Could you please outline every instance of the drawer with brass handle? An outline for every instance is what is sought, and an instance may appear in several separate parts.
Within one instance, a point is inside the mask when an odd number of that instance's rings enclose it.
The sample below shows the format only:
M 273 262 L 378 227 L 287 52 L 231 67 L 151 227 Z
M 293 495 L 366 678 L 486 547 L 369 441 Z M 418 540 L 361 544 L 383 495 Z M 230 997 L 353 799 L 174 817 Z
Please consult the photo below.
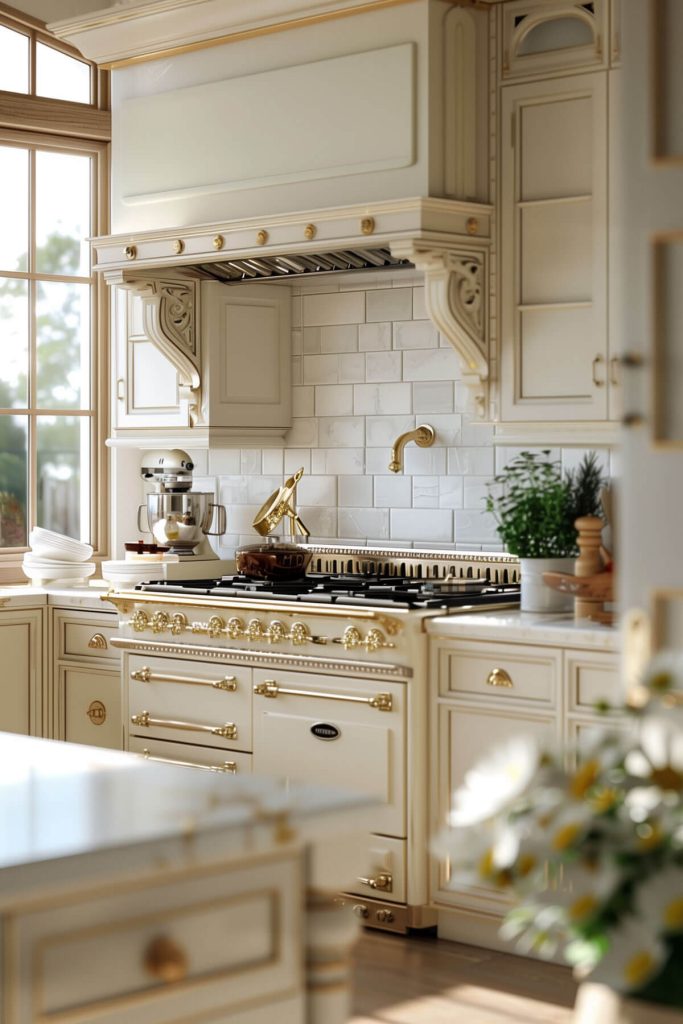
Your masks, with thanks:
M 559 649 L 521 644 L 486 642 L 440 638 L 435 641 L 434 650 L 438 663 L 435 668 L 439 678 L 439 692 L 442 697 L 472 697 L 491 700 L 520 701 L 551 705 L 557 701 L 557 690 L 561 676 L 561 653 Z
M 404 902 L 406 898 L 406 844 L 404 840 L 372 834 L 367 841 L 364 857 L 366 868 L 366 874 L 358 875 L 356 882 L 351 891 L 366 897 L 374 896 L 390 902 Z
M 252 669 L 243 667 L 161 657 L 126 654 L 125 677 L 128 681 L 128 730 L 139 734 L 143 728 L 161 739 L 175 740 L 179 730 L 204 732 L 213 738 L 199 741 L 251 751 L 252 717 Z M 144 725 L 139 719 L 144 713 L 150 721 Z M 235 729 L 224 729 L 227 723 Z
M 159 740 L 152 736 L 129 736 L 129 750 L 139 754 L 149 761 L 174 765 L 191 767 L 219 774 L 252 774 L 252 755 L 238 751 L 223 752 L 214 748 L 185 741 L 191 737 L 185 737 L 179 734 L 174 741 Z
M 115 663 L 120 662 L 120 652 L 110 644 L 111 638 L 118 633 L 117 619 L 115 615 L 106 615 L 77 611 L 54 609 L 54 632 L 56 644 L 56 655 L 59 660 L 83 660 L 90 661 L 94 658 L 102 659 Z

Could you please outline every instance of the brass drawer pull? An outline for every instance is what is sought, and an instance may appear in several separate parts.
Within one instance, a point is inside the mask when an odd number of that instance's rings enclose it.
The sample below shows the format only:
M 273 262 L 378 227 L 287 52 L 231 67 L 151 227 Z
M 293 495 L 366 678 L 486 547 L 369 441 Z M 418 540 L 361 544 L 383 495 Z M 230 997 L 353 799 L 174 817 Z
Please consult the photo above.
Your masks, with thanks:
M 366 704 L 380 711 L 391 711 L 393 707 L 393 699 L 390 693 L 380 693 L 372 697 L 355 696 L 318 691 L 282 687 L 274 680 L 266 680 L 261 683 L 254 685 L 253 690 L 255 694 L 269 698 L 276 698 L 280 695 L 311 697 Z
M 147 760 L 160 763 L 170 764 L 176 766 L 196 768 L 207 771 L 217 773 L 228 773 L 235 774 L 237 771 L 237 763 L 233 761 L 224 761 L 222 765 L 204 765 L 196 763 L 155 756 L 151 754 L 148 748 L 143 748 L 142 756 Z
M 389 893 L 393 891 L 393 875 L 389 872 L 380 872 L 376 877 L 359 877 L 358 881 L 374 890 L 376 890 Z
M 106 650 L 108 647 L 107 641 L 105 637 L 102 633 L 95 633 L 90 639 L 87 646 L 91 649 Z
M 130 676 L 132 680 L 146 683 L 151 682 L 161 682 L 179 684 L 206 686 L 216 689 L 233 692 L 237 689 L 237 682 L 235 676 L 226 676 L 218 680 L 211 680 L 186 676 L 180 676 L 158 673 L 154 673 L 147 665 L 142 668 L 131 672 Z
M 605 358 L 601 355 L 597 355 L 592 362 L 592 378 L 593 382 L 596 387 L 604 387 L 606 382 L 603 376 L 602 378 L 597 376 L 598 367 L 605 363 Z
M 237 727 L 234 723 L 226 723 L 222 726 L 213 726 L 172 720 L 152 718 L 147 710 L 138 714 L 131 716 L 131 724 L 146 728 L 151 728 L 155 727 L 207 733 L 227 739 L 235 740 L 238 736 Z
M 509 674 L 503 668 L 494 668 L 489 674 L 486 680 L 486 685 L 499 688 L 513 688 L 514 684 Z
M 150 941 L 144 953 L 144 967 L 146 971 L 158 980 L 168 984 L 181 981 L 186 977 L 188 970 L 188 958 L 183 948 L 174 941 L 164 936 L 157 936 Z

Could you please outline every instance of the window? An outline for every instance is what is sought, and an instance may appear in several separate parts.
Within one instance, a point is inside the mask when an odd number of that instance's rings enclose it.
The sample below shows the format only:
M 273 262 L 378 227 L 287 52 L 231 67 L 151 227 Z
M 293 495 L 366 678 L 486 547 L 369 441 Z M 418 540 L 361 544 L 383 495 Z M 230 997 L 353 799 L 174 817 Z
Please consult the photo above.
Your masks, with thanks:
M 102 340 L 104 291 L 92 271 L 88 238 L 105 230 L 101 212 L 110 116 L 97 106 L 103 78 L 92 64 L 45 33 L 32 20 L 3 17 L 0 6 L 0 117 L 0 440 L 0 578 L 18 578 L 17 568 L 34 524 L 85 540 L 103 550 L 106 509 L 98 507 L 97 494 L 102 491 L 100 450 L 104 424 L 100 397 L 106 394 L 105 382 L 98 379 L 98 367 L 106 368 Z

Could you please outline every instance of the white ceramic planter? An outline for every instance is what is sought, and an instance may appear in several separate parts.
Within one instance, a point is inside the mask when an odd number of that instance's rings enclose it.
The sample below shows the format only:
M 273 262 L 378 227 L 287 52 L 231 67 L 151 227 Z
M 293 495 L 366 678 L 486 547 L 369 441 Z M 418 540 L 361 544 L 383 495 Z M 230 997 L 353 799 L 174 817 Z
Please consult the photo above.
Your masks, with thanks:
M 574 605 L 574 599 L 572 595 L 564 594 L 545 585 L 542 578 L 544 572 L 558 572 L 573 573 L 574 565 L 574 558 L 520 558 L 521 574 L 521 610 L 533 612 L 572 612 Z
M 680 1010 L 644 1001 L 626 998 L 601 983 L 583 982 L 579 987 L 573 1018 L 573 1024 L 680 1024 L 682 1017 Z

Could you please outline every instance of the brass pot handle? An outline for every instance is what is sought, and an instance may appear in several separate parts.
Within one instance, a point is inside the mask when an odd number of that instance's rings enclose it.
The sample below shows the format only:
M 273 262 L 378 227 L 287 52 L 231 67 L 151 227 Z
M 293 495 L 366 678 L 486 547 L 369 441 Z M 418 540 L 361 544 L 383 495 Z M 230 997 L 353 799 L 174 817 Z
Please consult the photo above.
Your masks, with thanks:
M 509 674 L 503 669 L 498 667 L 493 669 L 489 674 L 486 680 L 486 685 L 499 688 L 513 688 L 514 684 Z

